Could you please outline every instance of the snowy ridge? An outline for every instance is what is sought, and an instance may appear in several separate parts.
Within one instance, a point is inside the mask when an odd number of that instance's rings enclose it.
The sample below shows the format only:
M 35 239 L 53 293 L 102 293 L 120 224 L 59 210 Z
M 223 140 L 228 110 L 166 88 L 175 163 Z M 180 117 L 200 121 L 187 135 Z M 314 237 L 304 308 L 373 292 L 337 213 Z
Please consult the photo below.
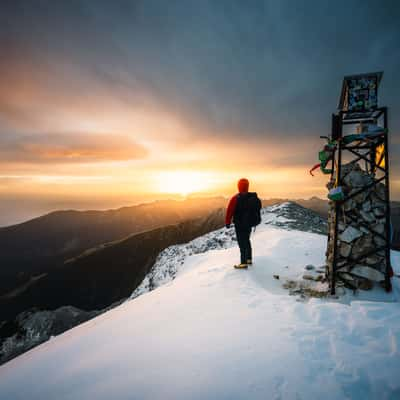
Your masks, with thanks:
M 180 245 L 174 245 L 167 248 L 159 254 L 152 269 L 139 286 L 132 294 L 130 299 L 133 299 L 156 288 L 169 282 L 175 278 L 179 269 L 184 263 L 187 257 L 197 254 L 204 253 L 211 250 L 222 249 L 231 247 L 236 242 L 233 229 L 227 230 L 223 228 L 195 239 L 186 244 Z
M 180 268 L 184 263 L 187 257 L 197 254 L 204 253 L 211 250 L 226 249 L 236 245 L 236 239 L 233 227 L 229 229 L 223 228 L 209 233 L 182 245 L 173 245 L 160 252 L 152 269 L 139 286 L 131 295 L 129 299 L 134 299 L 139 296 L 169 282 L 175 278 Z M 306 231 L 319 233 L 323 232 L 326 227 L 326 223 L 323 219 L 313 212 L 291 202 L 279 204 L 261 209 L 262 224 L 275 226 L 287 229 L 299 229 Z

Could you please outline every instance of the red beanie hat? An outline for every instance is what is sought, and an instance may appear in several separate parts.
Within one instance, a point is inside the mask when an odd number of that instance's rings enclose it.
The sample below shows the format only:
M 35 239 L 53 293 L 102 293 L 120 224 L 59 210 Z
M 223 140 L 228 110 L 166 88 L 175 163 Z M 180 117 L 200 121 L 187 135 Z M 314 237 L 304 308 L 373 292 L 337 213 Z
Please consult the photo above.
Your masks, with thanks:
M 249 185 L 249 181 L 245 178 L 243 178 L 238 181 L 238 189 L 240 193 L 244 193 L 248 192 Z

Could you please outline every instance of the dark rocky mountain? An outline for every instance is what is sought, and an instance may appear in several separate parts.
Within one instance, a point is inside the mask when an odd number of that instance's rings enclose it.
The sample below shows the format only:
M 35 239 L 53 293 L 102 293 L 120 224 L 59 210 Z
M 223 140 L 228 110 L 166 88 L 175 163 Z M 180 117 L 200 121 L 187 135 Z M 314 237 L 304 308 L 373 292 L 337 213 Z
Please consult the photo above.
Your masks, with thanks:
M 56 211 L 21 224 L 0 228 L 0 297 L 15 290 L 21 290 L 57 267 L 61 267 L 66 260 L 76 256 L 85 250 L 103 243 L 121 239 L 131 234 L 144 231 L 194 218 L 205 216 L 213 210 L 225 206 L 226 200 L 221 197 L 214 198 L 195 198 L 182 201 L 166 200 L 113 210 L 101 211 Z

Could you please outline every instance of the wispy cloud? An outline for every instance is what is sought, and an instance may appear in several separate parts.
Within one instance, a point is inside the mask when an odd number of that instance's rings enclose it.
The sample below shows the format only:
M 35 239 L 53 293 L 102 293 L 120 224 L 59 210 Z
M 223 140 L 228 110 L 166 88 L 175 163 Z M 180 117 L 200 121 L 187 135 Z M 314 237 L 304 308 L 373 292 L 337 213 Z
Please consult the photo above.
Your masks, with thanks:
M 126 136 L 111 134 L 94 134 L 74 133 L 68 134 L 65 133 L 61 134 L 37 134 L 28 136 L 14 135 L 4 135 L 0 137 L 0 163 L 81 163 L 111 161 L 120 161 L 142 159 L 147 156 L 147 151 L 143 146 L 132 141 Z

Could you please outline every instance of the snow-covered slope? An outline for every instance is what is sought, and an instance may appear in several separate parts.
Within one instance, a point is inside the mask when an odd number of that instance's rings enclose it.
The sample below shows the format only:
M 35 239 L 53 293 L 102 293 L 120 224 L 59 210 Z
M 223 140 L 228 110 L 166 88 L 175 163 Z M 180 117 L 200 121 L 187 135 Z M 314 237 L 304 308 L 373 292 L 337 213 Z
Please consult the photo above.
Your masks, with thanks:
M 388 295 L 379 289 L 353 298 L 325 299 L 312 298 L 307 301 L 299 301 L 299 297 L 289 295 L 282 285 L 286 278 L 297 279 L 303 275 L 305 266 L 311 264 L 318 267 L 323 264 L 327 237 L 319 234 L 289 229 L 296 222 L 284 215 L 290 205 L 264 210 L 263 223 L 252 236 L 255 265 L 247 270 L 236 270 L 231 267 L 238 259 L 238 251 L 232 238 L 232 232 L 221 230 L 209 234 L 186 245 L 170 248 L 161 254 L 151 276 L 134 295 L 138 297 L 63 334 L 0 367 L 0 399 L 284 399 L 400 399 L 400 327 L 399 278 L 393 278 L 394 292 Z M 399 273 L 400 255 L 394 251 L 392 259 Z M 372 295 L 388 302 L 365 300 Z
M 230 229 L 221 229 L 202 236 L 193 240 L 187 244 L 171 246 L 161 252 L 158 257 L 151 271 L 139 286 L 132 294 L 131 300 L 158 287 L 174 279 L 184 264 L 187 257 L 213 250 L 230 248 L 236 244 L 236 239 L 234 229 L 232 226 Z M 322 233 L 327 231 L 327 222 L 317 214 L 295 203 L 290 202 L 268 207 L 261 210 L 262 220 L 263 224 L 257 228 L 257 233 L 267 225 L 277 226 L 286 229 L 293 229 L 317 233 Z

